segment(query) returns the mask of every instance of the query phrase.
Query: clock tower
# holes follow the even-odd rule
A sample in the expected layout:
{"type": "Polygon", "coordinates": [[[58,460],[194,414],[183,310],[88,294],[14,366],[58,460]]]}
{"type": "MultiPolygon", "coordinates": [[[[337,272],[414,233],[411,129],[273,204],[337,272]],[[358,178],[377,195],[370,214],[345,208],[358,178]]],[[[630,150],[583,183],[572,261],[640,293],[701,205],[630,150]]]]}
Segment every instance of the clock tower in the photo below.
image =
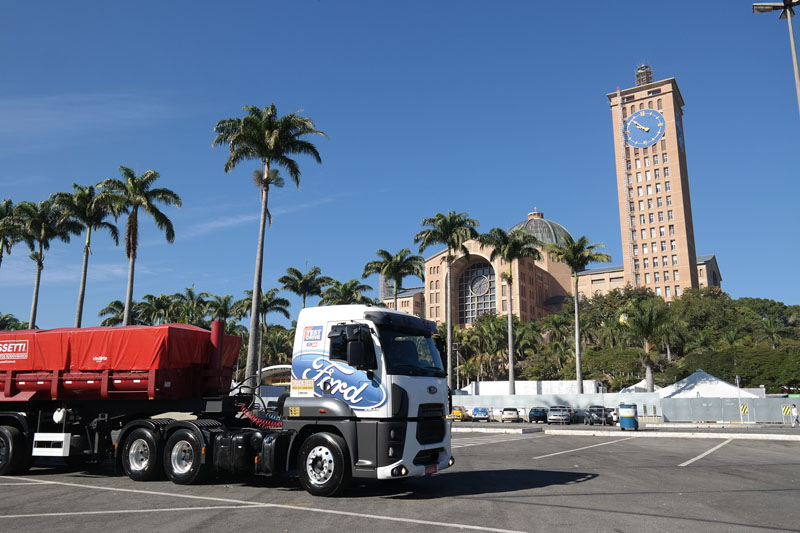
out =
{"type": "Polygon", "coordinates": [[[608,94],[612,116],[616,162],[616,173],[622,242],[624,281],[634,287],[647,287],[668,301],[680,295],[683,289],[698,287],[697,265],[682,119],[684,102],[674,78],[654,82],[648,64],[637,68],[636,86],[608,94]]]}

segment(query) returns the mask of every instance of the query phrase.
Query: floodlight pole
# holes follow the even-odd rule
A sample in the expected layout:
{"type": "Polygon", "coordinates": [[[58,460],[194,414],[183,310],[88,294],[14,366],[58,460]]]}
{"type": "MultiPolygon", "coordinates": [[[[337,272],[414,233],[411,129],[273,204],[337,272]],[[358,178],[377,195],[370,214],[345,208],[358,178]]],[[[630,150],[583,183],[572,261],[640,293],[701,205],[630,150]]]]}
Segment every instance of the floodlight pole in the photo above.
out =
{"type": "Polygon", "coordinates": [[[786,18],[788,23],[790,42],[798,104],[798,112],[800,112],[800,68],[798,65],[798,61],[792,22],[792,18],[795,14],[793,8],[800,5],[800,0],[783,0],[781,4],[775,3],[759,3],[753,4],[753,13],[760,13],[774,11],[781,11],[779,18],[786,18]]]}

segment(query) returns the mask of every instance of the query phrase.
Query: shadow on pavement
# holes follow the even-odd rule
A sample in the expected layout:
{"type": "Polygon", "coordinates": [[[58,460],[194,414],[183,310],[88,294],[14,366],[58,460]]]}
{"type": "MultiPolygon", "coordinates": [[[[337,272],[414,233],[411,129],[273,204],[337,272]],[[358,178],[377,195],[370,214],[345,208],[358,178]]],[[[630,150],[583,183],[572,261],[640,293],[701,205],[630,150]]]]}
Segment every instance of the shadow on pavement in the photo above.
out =
{"type": "Polygon", "coordinates": [[[362,483],[354,482],[352,488],[345,492],[346,497],[371,497],[378,496],[402,499],[429,499],[447,497],[505,493],[557,485],[570,485],[584,482],[596,478],[598,474],[588,473],[552,471],[533,469],[504,469],[495,470],[460,472],[452,472],[427,478],[412,478],[403,480],[362,483]]]}

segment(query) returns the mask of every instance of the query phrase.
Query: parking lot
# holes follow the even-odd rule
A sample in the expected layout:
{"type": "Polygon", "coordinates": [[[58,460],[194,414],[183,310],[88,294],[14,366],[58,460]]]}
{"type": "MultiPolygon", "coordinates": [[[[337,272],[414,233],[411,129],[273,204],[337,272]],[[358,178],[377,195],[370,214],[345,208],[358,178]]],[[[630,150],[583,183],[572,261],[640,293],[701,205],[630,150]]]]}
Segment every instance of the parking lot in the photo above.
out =
{"type": "Polygon", "coordinates": [[[0,477],[0,523],[5,531],[79,530],[88,531],[127,529],[162,531],[259,529],[269,531],[444,531],[459,529],[486,531],[751,531],[756,530],[797,531],[800,494],[800,445],[796,442],[723,439],[636,438],[624,432],[612,437],[535,434],[454,433],[453,448],[457,466],[436,476],[397,483],[373,483],[351,487],[341,498],[314,498],[301,489],[296,481],[261,478],[228,479],[198,486],[180,486],[167,482],[135,483],[127,478],[109,476],[108,466],[86,471],[67,470],[56,461],[38,464],[22,477],[0,477]]]}

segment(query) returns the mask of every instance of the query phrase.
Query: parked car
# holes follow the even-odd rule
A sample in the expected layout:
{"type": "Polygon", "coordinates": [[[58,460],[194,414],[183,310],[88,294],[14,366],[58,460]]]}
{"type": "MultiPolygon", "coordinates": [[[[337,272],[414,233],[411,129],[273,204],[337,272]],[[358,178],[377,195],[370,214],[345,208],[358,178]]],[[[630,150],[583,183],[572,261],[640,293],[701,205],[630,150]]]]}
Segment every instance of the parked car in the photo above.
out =
{"type": "Polygon", "coordinates": [[[593,405],[588,407],[584,412],[584,425],[613,425],[612,414],[613,409],[604,407],[604,406],[593,405]]]}
{"type": "Polygon", "coordinates": [[[616,425],[619,421],[619,416],[618,412],[616,408],[607,408],[608,411],[612,421],[612,425],[616,425]]]}
{"type": "Polygon", "coordinates": [[[501,422],[519,422],[522,420],[519,414],[518,409],[514,408],[504,408],[501,414],[501,422]]]}
{"type": "Polygon", "coordinates": [[[460,406],[453,406],[452,413],[447,417],[450,419],[456,421],[464,421],[467,417],[466,412],[464,408],[460,406]]]}
{"type": "Polygon", "coordinates": [[[482,407],[473,408],[471,415],[471,420],[481,422],[479,421],[483,421],[490,422],[490,417],[488,408],[482,407]]]}
{"type": "Polygon", "coordinates": [[[550,424],[556,423],[557,424],[571,424],[574,419],[574,412],[572,408],[567,406],[550,406],[547,418],[547,423],[550,424]]]}
{"type": "Polygon", "coordinates": [[[532,407],[528,414],[528,419],[529,423],[540,422],[545,423],[547,422],[548,410],[546,407],[532,407]]]}

